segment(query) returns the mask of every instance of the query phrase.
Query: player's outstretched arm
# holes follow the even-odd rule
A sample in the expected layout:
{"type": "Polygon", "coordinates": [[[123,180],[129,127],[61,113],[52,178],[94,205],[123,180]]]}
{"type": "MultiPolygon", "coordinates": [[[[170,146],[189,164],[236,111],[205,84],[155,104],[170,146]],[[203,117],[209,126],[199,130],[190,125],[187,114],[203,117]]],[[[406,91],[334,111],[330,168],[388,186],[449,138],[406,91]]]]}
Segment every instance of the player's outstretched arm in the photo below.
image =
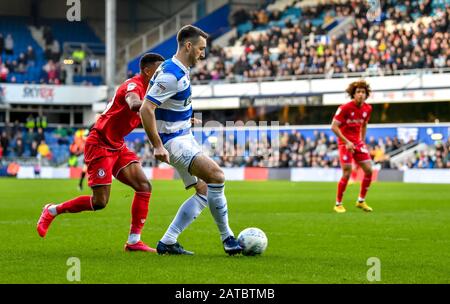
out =
{"type": "Polygon", "coordinates": [[[140,109],[140,114],[142,123],[146,133],[148,137],[154,148],[154,152],[155,158],[159,160],[164,162],[169,163],[169,155],[167,150],[165,149],[157,131],[156,119],[155,114],[155,110],[157,106],[150,101],[144,100],[140,109]]]}

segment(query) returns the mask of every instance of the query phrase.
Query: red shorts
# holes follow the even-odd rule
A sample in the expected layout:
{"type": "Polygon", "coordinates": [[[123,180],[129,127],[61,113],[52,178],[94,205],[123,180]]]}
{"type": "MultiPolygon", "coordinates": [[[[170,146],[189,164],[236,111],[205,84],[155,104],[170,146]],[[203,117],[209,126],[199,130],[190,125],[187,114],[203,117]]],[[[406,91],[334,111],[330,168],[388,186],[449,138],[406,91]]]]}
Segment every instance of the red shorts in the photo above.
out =
{"type": "Polygon", "coordinates": [[[87,167],[88,179],[88,183],[89,187],[100,185],[110,185],[112,182],[112,176],[116,177],[123,168],[134,162],[139,162],[139,159],[135,153],[131,151],[124,145],[123,148],[116,150],[107,149],[95,144],[87,142],[85,145],[85,151],[84,156],[87,167]]]}
{"type": "Polygon", "coordinates": [[[352,162],[353,158],[357,163],[361,162],[370,161],[371,157],[367,148],[365,144],[364,143],[360,143],[356,145],[353,153],[347,150],[346,146],[344,145],[339,145],[339,156],[341,165],[346,164],[352,164],[352,162]]]}

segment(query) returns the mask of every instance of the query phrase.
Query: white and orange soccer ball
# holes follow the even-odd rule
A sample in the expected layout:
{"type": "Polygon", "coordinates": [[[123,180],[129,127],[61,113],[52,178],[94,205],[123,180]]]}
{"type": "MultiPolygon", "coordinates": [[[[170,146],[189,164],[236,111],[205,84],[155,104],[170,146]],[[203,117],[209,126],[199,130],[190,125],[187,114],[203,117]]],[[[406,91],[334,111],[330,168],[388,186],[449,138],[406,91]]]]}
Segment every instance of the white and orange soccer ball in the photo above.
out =
{"type": "Polygon", "coordinates": [[[268,244],[268,240],[266,235],[260,228],[250,227],[252,228],[247,228],[240,232],[238,236],[238,240],[239,244],[243,249],[242,254],[250,256],[259,255],[263,253],[266,249],[268,244]]]}

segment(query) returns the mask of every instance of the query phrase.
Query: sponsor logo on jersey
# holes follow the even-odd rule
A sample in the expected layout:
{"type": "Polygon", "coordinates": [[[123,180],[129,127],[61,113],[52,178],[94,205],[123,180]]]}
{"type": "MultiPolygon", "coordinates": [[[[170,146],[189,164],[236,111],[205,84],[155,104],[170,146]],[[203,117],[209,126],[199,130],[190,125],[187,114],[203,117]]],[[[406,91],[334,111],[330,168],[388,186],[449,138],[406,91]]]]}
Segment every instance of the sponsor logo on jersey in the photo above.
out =
{"type": "Polygon", "coordinates": [[[348,124],[354,123],[355,124],[361,124],[365,121],[362,119],[347,119],[346,122],[348,124]]]}
{"type": "Polygon", "coordinates": [[[130,82],[127,86],[127,91],[131,91],[135,89],[137,86],[137,84],[130,82]]]}
{"type": "Polygon", "coordinates": [[[160,82],[156,83],[156,84],[162,91],[166,90],[166,87],[161,84],[163,83],[158,83],[160,82]]]}

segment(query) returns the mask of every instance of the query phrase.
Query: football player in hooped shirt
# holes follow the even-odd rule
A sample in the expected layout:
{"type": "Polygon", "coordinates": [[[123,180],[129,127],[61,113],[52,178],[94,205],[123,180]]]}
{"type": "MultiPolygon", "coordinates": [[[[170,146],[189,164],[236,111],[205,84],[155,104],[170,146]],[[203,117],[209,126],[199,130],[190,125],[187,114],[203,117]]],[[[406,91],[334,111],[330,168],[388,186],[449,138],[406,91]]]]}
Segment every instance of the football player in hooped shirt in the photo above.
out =
{"type": "Polygon", "coordinates": [[[333,119],[331,128],[338,138],[339,155],[343,174],[338,184],[336,203],[334,210],[340,214],[346,211],[343,205],[342,201],[345,190],[352,171],[352,160],[354,159],[364,171],[364,177],[361,186],[359,197],[355,206],[367,212],[371,212],[373,209],[366,204],[365,199],[368,190],[371,183],[372,175],[372,169],[371,158],[364,142],[366,135],[367,125],[371,115],[372,109],[371,105],[365,103],[371,92],[369,84],[363,80],[359,80],[350,84],[346,91],[353,100],[342,105],[338,109],[333,119]]]}
{"type": "Polygon", "coordinates": [[[150,86],[140,111],[144,128],[154,148],[155,158],[170,164],[178,171],[186,189],[194,187],[196,192],[182,204],[169,227],[157,245],[157,254],[193,254],[193,252],[185,250],[177,241],[178,237],[201,213],[206,206],[210,206],[210,211],[218,227],[225,252],[231,255],[241,253],[242,249],[234,236],[228,221],[228,206],[224,191],[225,178],[222,169],[210,158],[202,153],[200,145],[196,141],[191,131],[191,118],[192,114],[191,91],[189,76],[189,69],[205,56],[207,34],[197,27],[191,25],[187,25],[180,29],[177,35],[178,48],[176,54],[161,65],[150,82],[150,86]]]}
{"type": "Polygon", "coordinates": [[[42,238],[46,235],[51,222],[59,215],[65,213],[76,213],[84,211],[93,211],[105,208],[109,199],[112,180],[112,176],[134,189],[135,193],[132,203],[131,211],[132,217],[129,237],[124,249],[128,251],[140,251],[157,252],[148,246],[139,239],[148,214],[148,210],[151,193],[151,186],[144,173],[136,154],[129,150],[124,142],[124,137],[141,124],[139,111],[150,80],[158,67],[165,60],[160,54],[147,53],[140,60],[140,74],[129,79],[119,86],[113,98],[109,103],[92,128],[86,140],[85,149],[85,162],[87,166],[88,178],[88,184],[92,189],[92,195],[81,196],[59,204],[46,204],[38,221],[37,228],[38,233],[42,238]]]}

